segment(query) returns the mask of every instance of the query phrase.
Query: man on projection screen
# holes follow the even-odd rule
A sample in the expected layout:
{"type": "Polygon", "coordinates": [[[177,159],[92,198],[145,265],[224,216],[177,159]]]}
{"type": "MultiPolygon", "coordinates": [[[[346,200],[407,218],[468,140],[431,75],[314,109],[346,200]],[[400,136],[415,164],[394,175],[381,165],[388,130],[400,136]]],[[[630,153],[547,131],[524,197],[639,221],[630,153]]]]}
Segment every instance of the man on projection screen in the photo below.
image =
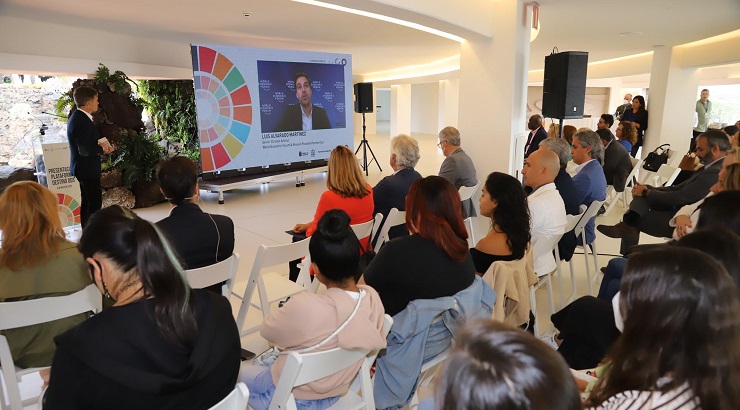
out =
{"type": "Polygon", "coordinates": [[[327,129],[332,127],[326,112],[323,108],[313,105],[311,100],[312,94],[311,81],[307,74],[303,73],[297,73],[294,78],[296,94],[299,104],[287,106],[284,111],[275,131],[279,132],[288,131],[327,129]]]}

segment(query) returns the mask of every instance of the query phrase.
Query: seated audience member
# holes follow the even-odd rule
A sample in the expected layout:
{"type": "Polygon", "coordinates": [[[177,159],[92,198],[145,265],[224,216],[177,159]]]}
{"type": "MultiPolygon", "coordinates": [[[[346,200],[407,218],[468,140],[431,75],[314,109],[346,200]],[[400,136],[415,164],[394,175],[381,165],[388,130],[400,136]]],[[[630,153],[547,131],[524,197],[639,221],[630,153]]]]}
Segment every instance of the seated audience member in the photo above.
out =
{"type": "Polygon", "coordinates": [[[477,272],[482,277],[494,261],[511,261],[523,258],[530,243],[530,219],[526,196],[519,181],[510,175],[498,172],[490,173],[482,189],[482,194],[479,200],[481,215],[491,219],[491,228],[485,237],[480,240],[470,252],[477,272]]]}
{"type": "Polygon", "coordinates": [[[599,119],[597,125],[597,130],[600,129],[609,129],[613,126],[614,122],[614,116],[610,114],[602,114],[599,119]]]}
{"type": "Polygon", "coordinates": [[[624,255],[631,246],[636,245],[639,241],[639,233],[644,232],[650,235],[660,237],[670,237],[673,231],[668,222],[680,207],[696,202],[707,195],[711,186],[717,182],[719,172],[722,166],[722,161],[730,147],[728,138],[721,130],[709,130],[697,137],[696,153],[705,167],[697,171],[688,179],[680,184],[667,187],[654,187],[637,183],[632,189],[633,199],[621,222],[613,226],[599,225],[598,230],[608,237],[622,239],[620,252],[624,255]]]}
{"type": "Polygon", "coordinates": [[[571,125],[565,125],[563,128],[563,134],[562,138],[567,141],[569,145],[572,145],[572,136],[577,132],[577,128],[571,125]]]}
{"type": "MultiPolygon", "coordinates": [[[[9,302],[69,294],[80,290],[91,284],[85,261],[75,244],[67,241],[57,211],[57,198],[51,191],[36,182],[22,181],[8,186],[0,197],[0,228],[2,232],[2,247],[0,251],[0,302],[9,302]]],[[[52,339],[85,320],[87,315],[82,314],[41,324],[1,331],[7,339],[11,355],[16,366],[23,368],[50,366],[56,348],[52,339]]],[[[40,375],[46,384],[49,378],[49,370],[43,370],[40,375]]]]}
{"type": "Polygon", "coordinates": [[[700,208],[705,198],[725,190],[740,190],[740,167],[732,165],[740,163],[740,149],[732,148],[722,162],[722,168],[718,175],[718,182],[710,188],[710,193],[704,198],[692,204],[683,206],[673,217],[669,222],[669,226],[674,227],[672,238],[677,239],[693,231],[700,214],[700,208]]]}
{"type": "Polygon", "coordinates": [[[393,316],[405,309],[409,302],[419,299],[433,299],[452,295],[469,287],[474,282],[476,270],[467,245],[467,233],[461,216],[459,196],[453,185],[443,178],[436,176],[428,176],[413,183],[406,200],[406,225],[411,235],[395,239],[384,245],[369,265],[360,279],[360,283],[373,287],[379,294],[387,313],[393,316]]]}
{"type": "Polygon", "coordinates": [[[96,315],[55,339],[57,350],[53,360],[51,377],[44,404],[45,409],[71,408],[102,409],[206,409],[219,402],[233,390],[237,379],[240,357],[240,342],[237,328],[227,299],[213,292],[189,287],[180,264],[165,238],[153,224],[118,206],[111,206],[95,213],[86,225],[78,247],[89,265],[93,280],[103,294],[114,302],[113,306],[96,315]]]}
{"type": "MultiPolygon", "coordinates": [[[[602,360],[619,334],[613,322],[613,312],[611,301],[619,290],[621,283],[621,277],[628,260],[624,258],[616,258],[609,262],[619,262],[619,277],[610,279],[605,276],[598,298],[586,296],[576,300],[552,316],[552,322],[561,334],[545,337],[554,346],[559,345],[558,349],[572,368],[579,369],[593,368],[602,360]],[[602,296],[606,285],[613,290],[606,298],[602,296]]],[[[740,253],[736,251],[740,246],[740,210],[736,205],[740,199],[740,191],[726,191],[708,199],[703,220],[696,231],[670,244],[682,247],[689,247],[705,252],[721,263],[733,279],[740,294],[740,253]]],[[[657,245],[658,249],[664,245],[657,245]]]]}
{"type": "Polygon", "coordinates": [[[547,274],[555,270],[556,265],[553,253],[548,249],[541,248],[549,237],[563,235],[566,224],[566,214],[563,201],[555,186],[554,181],[560,169],[558,157],[555,153],[547,150],[539,150],[534,152],[525,161],[522,171],[523,183],[534,190],[527,199],[531,222],[530,230],[534,261],[534,269],[538,276],[547,274]]]}
{"type": "Polygon", "coordinates": [[[618,126],[616,130],[615,135],[619,143],[624,146],[631,155],[631,150],[633,145],[637,143],[637,129],[633,126],[631,122],[627,121],[621,121],[618,126]]]}
{"type": "Polygon", "coordinates": [[[725,269],[708,255],[697,250],[687,249],[667,249],[638,253],[630,258],[619,294],[614,298],[615,309],[614,314],[616,327],[623,332],[609,353],[610,362],[584,404],[590,409],[722,409],[727,410],[740,408],[740,391],[734,387],[740,385],[740,337],[740,301],[737,288],[725,269]]]}
{"type": "Polygon", "coordinates": [[[547,133],[543,127],[543,117],[538,114],[533,114],[528,121],[528,129],[530,130],[525,147],[524,158],[526,158],[539,148],[539,143],[543,140],[547,138],[547,133]]]}
{"type": "MultiPolygon", "coordinates": [[[[562,139],[549,139],[549,138],[540,143],[540,150],[549,150],[555,152],[558,156],[560,164],[560,170],[554,181],[555,186],[564,202],[566,213],[570,215],[578,215],[580,212],[580,204],[577,199],[575,184],[566,169],[571,153],[571,145],[562,139]]],[[[561,260],[569,261],[571,259],[577,244],[575,233],[572,229],[571,231],[565,233],[558,244],[561,260]]]]}
{"type": "Polygon", "coordinates": [[[560,129],[559,124],[555,123],[552,123],[549,127],[547,133],[547,138],[555,138],[559,139],[560,137],[560,129]]]}
{"type": "Polygon", "coordinates": [[[738,146],[738,142],[740,138],[740,129],[738,126],[732,125],[724,128],[723,129],[723,130],[728,136],[730,140],[731,146],[732,147],[736,147],[738,146]]]}
{"type": "MultiPolygon", "coordinates": [[[[373,188],[374,208],[373,214],[382,213],[384,222],[392,208],[396,208],[400,211],[405,211],[405,200],[412,183],[422,176],[414,169],[420,158],[418,141],[408,136],[402,134],[390,139],[390,165],[393,170],[393,174],[385,177],[373,188]]],[[[390,228],[389,237],[394,238],[407,235],[408,231],[402,226],[390,228]]]]}
{"type": "MultiPolygon", "coordinates": [[[[448,126],[442,129],[438,134],[439,142],[437,145],[442,151],[443,155],[446,157],[441,166],[438,175],[444,178],[454,185],[455,189],[458,190],[463,186],[470,187],[475,186],[478,182],[476,170],[471,158],[460,148],[461,142],[460,133],[456,128],[448,126]]],[[[472,216],[476,216],[471,197],[471,200],[465,202],[462,206],[463,217],[472,216]]]]}
{"type": "Polygon", "coordinates": [[[604,153],[603,170],[606,180],[607,185],[612,185],[616,192],[623,192],[627,182],[627,178],[632,169],[632,164],[630,154],[623,146],[616,141],[613,134],[607,129],[600,129],[596,131],[604,147],[604,153]]]}
{"type": "MultiPolygon", "coordinates": [[[[328,287],[324,294],[302,293],[295,295],[280,308],[274,310],[264,319],[260,332],[261,336],[283,351],[316,352],[340,347],[347,350],[362,349],[371,351],[385,348],[386,342],[382,332],[384,321],[384,309],[376,290],[367,286],[357,286],[354,279],[360,259],[359,241],[350,227],[350,219],[346,212],[341,210],[328,210],[320,219],[309,246],[313,269],[316,279],[328,287]],[[337,335],[333,334],[340,326],[345,326],[337,335]]],[[[348,391],[349,386],[362,365],[362,360],[333,375],[297,387],[292,390],[299,408],[327,408],[348,391]]],[[[268,409],[287,359],[286,355],[280,354],[272,365],[243,365],[240,374],[240,380],[246,383],[250,391],[249,407],[256,409],[268,409]]]]}
{"type": "MultiPolygon", "coordinates": [[[[327,166],[327,190],[323,192],[319,200],[313,220],[308,223],[295,225],[292,231],[298,234],[304,233],[309,238],[317,228],[318,222],[327,211],[333,209],[342,209],[350,216],[350,224],[355,225],[370,221],[374,216],[373,212],[374,206],[373,190],[363,177],[357,159],[352,150],[345,146],[337,146],[331,153],[327,166]]],[[[300,272],[296,265],[299,261],[292,261],[290,265],[289,279],[295,282],[300,272]]],[[[369,238],[361,238],[360,243],[366,251],[369,247],[369,238]]]]}
{"type": "MultiPolygon", "coordinates": [[[[576,187],[576,198],[580,205],[590,206],[593,201],[604,201],[606,197],[606,180],[601,162],[603,163],[604,149],[599,136],[594,132],[590,130],[582,130],[573,135],[572,154],[574,163],[578,165],[573,181],[576,187]]],[[[590,244],[595,240],[594,223],[596,216],[594,216],[587,223],[585,227],[585,243],[590,244]]]]}
{"type": "MultiPolygon", "coordinates": [[[[198,194],[198,168],[192,160],[183,156],[178,156],[166,160],[160,163],[157,169],[157,179],[160,185],[160,189],[172,207],[168,216],[155,224],[164,233],[184,263],[183,269],[194,269],[211,265],[229,258],[233,254],[234,244],[234,223],[228,216],[204,213],[197,204],[198,194]]],[[[221,293],[221,285],[216,285],[208,289],[221,293]]]]}
{"type": "Polygon", "coordinates": [[[481,320],[469,323],[457,338],[455,346],[437,379],[434,397],[422,402],[420,410],[450,410],[465,409],[576,410],[582,408],[578,390],[567,366],[561,357],[527,333],[498,322],[481,320]]]}

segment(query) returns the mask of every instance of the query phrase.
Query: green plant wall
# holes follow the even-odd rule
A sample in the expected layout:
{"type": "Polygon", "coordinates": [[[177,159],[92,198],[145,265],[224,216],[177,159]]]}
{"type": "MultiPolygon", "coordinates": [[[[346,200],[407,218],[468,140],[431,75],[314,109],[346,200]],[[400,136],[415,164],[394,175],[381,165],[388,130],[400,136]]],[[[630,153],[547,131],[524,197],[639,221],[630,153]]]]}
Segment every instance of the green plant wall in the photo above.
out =
{"type": "Polygon", "coordinates": [[[139,91],[146,104],[146,108],[153,120],[155,128],[161,137],[173,142],[182,143],[182,153],[197,162],[200,158],[195,106],[193,80],[141,80],[139,84],[139,91]]]}

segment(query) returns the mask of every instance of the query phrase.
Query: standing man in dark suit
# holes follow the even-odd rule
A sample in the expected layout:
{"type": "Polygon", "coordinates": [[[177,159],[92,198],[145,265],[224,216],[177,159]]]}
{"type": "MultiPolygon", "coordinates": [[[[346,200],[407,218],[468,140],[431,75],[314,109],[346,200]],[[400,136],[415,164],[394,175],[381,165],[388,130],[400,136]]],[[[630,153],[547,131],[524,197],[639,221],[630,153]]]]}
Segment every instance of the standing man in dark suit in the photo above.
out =
{"type": "Polygon", "coordinates": [[[312,90],[311,81],[307,74],[303,73],[297,73],[294,78],[294,82],[296,94],[299,103],[295,105],[290,105],[286,107],[275,131],[279,132],[288,131],[292,131],[326,129],[332,128],[326,111],[322,108],[312,104],[312,90]]]}
{"type": "MultiPolygon", "coordinates": [[[[383,224],[391,209],[396,208],[400,211],[405,211],[405,200],[411,185],[422,176],[414,168],[420,158],[418,142],[409,136],[401,134],[390,140],[390,165],[394,171],[392,175],[384,177],[373,189],[374,209],[374,214],[383,213],[383,224]]],[[[390,239],[407,235],[409,230],[404,226],[391,227],[389,234],[390,239]]]]}
{"type": "Polygon", "coordinates": [[[623,192],[626,184],[628,175],[632,170],[632,163],[630,154],[623,145],[615,141],[615,137],[608,128],[600,128],[595,131],[599,136],[604,147],[604,159],[603,170],[608,185],[612,185],[616,192],[623,192]]]}
{"type": "MultiPolygon", "coordinates": [[[[155,223],[168,239],[183,261],[186,269],[195,269],[214,264],[230,257],[234,248],[234,223],[228,216],[204,213],[196,203],[198,196],[198,169],[194,162],[186,157],[178,156],[161,162],[157,170],[157,178],[162,192],[172,207],[169,216],[155,223]]],[[[214,286],[214,290],[220,293],[220,286],[214,286]]]]}
{"type": "Polygon", "coordinates": [[[673,233],[673,228],[668,225],[673,216],[681,207],[698,201],[707,195],[711,186],[717,182],[719,172],[722,167],[722,161],[730,147],[729,139],[723,131],[711,129],[697,137],[696,154],[704,165],[703,169],[698,170],[688,179],[680,184],[667,187],[654,187],[637,183],[632,189],[633,200],[630,202],[629,209],[623,217],[623,221],[613,226],[599,225],[597,229],[609,238],[622,238],[621,253],[623,254],[632,246],[638,244],[640,231],[653,236],[671,238],[673,233]]]}
{"type": "Polygon", "coordinates": [[[530,117],[528,121],[528,128],[530,131],[525,148],[524,154],[524,158],[527,158],[530,154],[538,149],[540,142],[547,138],[547,133],[542,126],[543,119],[541,115],[535,114],[530,117]]]}
{"type": "Polygon", "coordinates": [[[98,110],[98,92],[94,88],[82,86],[74,90],[73,97],[76,109],[69,118],[67,130],[67,136],[70,149],[70,175],[75,176],[79,183],[81,194],[81,226],[85,226],[91,215],[102,207],[102,190],[100,182],[101,172],[101,161],[99,155],[112,153],[113,147],[105,140],[101,140],[99,131],[93,122],[92,114],[98,110]]]}

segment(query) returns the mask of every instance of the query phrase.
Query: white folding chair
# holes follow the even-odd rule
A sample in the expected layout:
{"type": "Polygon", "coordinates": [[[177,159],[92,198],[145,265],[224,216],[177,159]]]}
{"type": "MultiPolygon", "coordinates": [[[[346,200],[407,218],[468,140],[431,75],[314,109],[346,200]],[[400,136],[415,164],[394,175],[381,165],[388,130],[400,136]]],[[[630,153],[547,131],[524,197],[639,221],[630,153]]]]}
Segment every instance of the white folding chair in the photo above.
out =
{"type": "MultiPolygon", "coordinates": [[[[563,294],[563,283],[564,277],[561,271],[558,269],[559,281],[559,294],[562,307],[571,302],[574,298],[576,293],[576,289],[574,276],[571,263],[569,266],[569,270],[571,285],[571,293],[567,299],[564,299],[563,294]]],[[[580,213],[577,215],[566,215],[566,221],[567,221],[565,230],[566,234],[571,231],[574,230],[580,220],[581,220],[587,209],[586,205],[580,205],[580,213]]],[[[561,257],[557,245],[555,248],[555,255],[556,263],[560,268],[561,264],[561,257]]]]}
{"type": "Polygon", "coordinates": [[[258,331],[262,324],[243,330],[248,311],[252,307],[259,309],[265,318],[269,313],[272,303],[307,290],[310,288],[309,268],[305,260],[303,261],[300,274],[297,283],[291,281],[286,277],[276,272],[262,273],[262,269],[283,264],[287,265],[291,261],[309,256],[309,238],[293,243],[272,246],[260,245],[252,267],[245,292],[241,298],[241,302],[237,318],[237,324],[240,330],[240,337],[258,331]],[[259,305],[252,301],[255,289],[258,291],[259,305]]]}
{"type": "Polygon", "coordinates": [[[468,241],[468,248],[472,248],[476,246],[477,242],[475,238],[473,223],[473,218],[475,217],[468,217],[463,220],[468,236],[467,243],[468,241]]]}
{"type": "MultiPolygon", "coordinates": [[[[0,330],[7,330],[49,322],[87,312],[100,312],[102,308],[102,297],[96,285],[92,284],[79,291],[69,295],[43,298],[13,302],[0,302],[0,330]]],[[[22,410],[24,406],[28,406],[38,401],[38,397],[22,400],[19,385],[24,375],[40,371],[47,367],[22,369],[15,366],[10,350],[7,339],[4,335],[0,335],[0,367],[4,381],[8,401],[6,403],[2,385],[0,383],[0,407],[15,410],[22,410]]]]}
{"type": "Polygon", "coordinates": [[[651,185],[656,187],[661,186],[671,186],[681,171],[680,168],[670,166],[666,164],[663,164],[656,173],[652,175],[652,181],[651,185]]]}
{"type": "MultiPolygon", "coordinates": [[[[633,185],[633,178],[636,179],[639,171],[642,166],[643,162],[642,160],[634,158],[630,158],[633,166],[631,171],[627,177],[625,188],[621,194],[621,198],[625,209],[628,207],[627,194],[631,189],[633,185]]],[[[609,186],[607,193],[607,198],[609,198],[611,194],[615,194],[613,198],[607,207],[604,216],[609,215],[613,207],[617,204],[620,194],[616,192],[613,186],[609,186]]]]}
{"type": "Polygon", "coordinates": [[[239,263],[239,254],[235,252],[228,258],[215,264],[195,269],[186,270],[185,274],[192,289],[201,289],[223,282],[222,291],[222,295],[229,299],[233,287],[233,283],[239,263]]]}
{"type": "Polygon", "coordinates": [[[475,185],[470,187],[462,186],[458,190],[461,202],[463,202],[472,198],[473,198],[476,193],[481,188],[481,184],[479,180],[475,185]]]}
{"type": "MultiPolygon", "coordinates": [[[[598,211],[602,205],[604,201],[593,201],[586,211],[581,219],[575,227],[575,233],[577,237],[581,235],[583,244],[577,245],[577,247],[583,248],[588,285],[588,290],[589,294],[593,294],[593,282],[599,277],[595,273],[596,268],[598,265],[598,256],[595,244],[596,240],[595,236],[593,242],[589,244],[586,244],[585,233],[585,227],[589,220],[597,215],[598,211]],[[590,245],[593,253],[594,273],[592,280],[591,270],[588,258],[588,245],[590,245]]],[[[570,260],[570,269],[573,270],[573,259],[570,260]]]]}
{"type": "MultiPolygon", "coordinates": [[[[444,351],[426,362],[422,364],[420,371],[419,382],[410,402],[409,403],[409,409],[413,409],[417,408],[419,404],[418,389],[421,387],[426,388],[430,383],[452,350],[453,347],[452,342],[449,347],[444,351]]],[[[443,320],[443,314],[439,314],[432,322],[430,326],[435,324],[443,320]]]]}
{"type": "MultiPolygon", "coordinates": [[[[294,387],[303,385],[336,373],[362,360],[362,364],[350,390],[328,409],[337,410],[353,410],[358,409],[375,410],[375,405],[370,370],[379,351],[355,350],[347,350],[340,348],[335,348],[329,350],[313,353],[302,354],[295,352],[289,353],[269,407],[270,410],[293,410],[297,408],[292,391],[294,387]],[[362,393],[361,397],[353,389],[358,387],[362,393]]],[[[387,336],[394,321],[387,313],[384,317],[383,336],[387,336]]]]}
{"type": "Polygon", "coordinates": [[[244,410],[247,408],[249,396],[249,391],[247,387],[244,383],[241,382],[236,384],[234,390],[222,400],[218,403],[210,408],[209,410],[244,410]]]}
{"type": "Polygon", "coordinates": [[[389,236],[389,232],[391,228],[396,226],[405,225],[405,211],[400,211],[396,208],[392,208],[389,213],[383,225],[378,234],[376,244],[374,249],[377,253],[383,245],[390,240],[389,236]]]}
{"type": "MultiPolygon", "coordinates": [[[[553,272],[539,272],[535,271],[539,282],[530,287],[530,303],[533,314],[537,315],[537,307],[535,294],[536,290],[546,285],[548,294],[549,302],[550,315],[555,313],[552,289],[552,276],[553,272]]],[[[563,234],[558,235],[552,235],[544,238],[540,238],[533,246],[533,256],[536,260],[540,256],[557,250],[557,246],[563,234]]],[[[534,332],[537,337],[541,335],[539,324],[541,320],[535,320],[534,332]]],[[[560,276],[561,274],[559,264],[556,264],[555,272],[560,276]]]]}

